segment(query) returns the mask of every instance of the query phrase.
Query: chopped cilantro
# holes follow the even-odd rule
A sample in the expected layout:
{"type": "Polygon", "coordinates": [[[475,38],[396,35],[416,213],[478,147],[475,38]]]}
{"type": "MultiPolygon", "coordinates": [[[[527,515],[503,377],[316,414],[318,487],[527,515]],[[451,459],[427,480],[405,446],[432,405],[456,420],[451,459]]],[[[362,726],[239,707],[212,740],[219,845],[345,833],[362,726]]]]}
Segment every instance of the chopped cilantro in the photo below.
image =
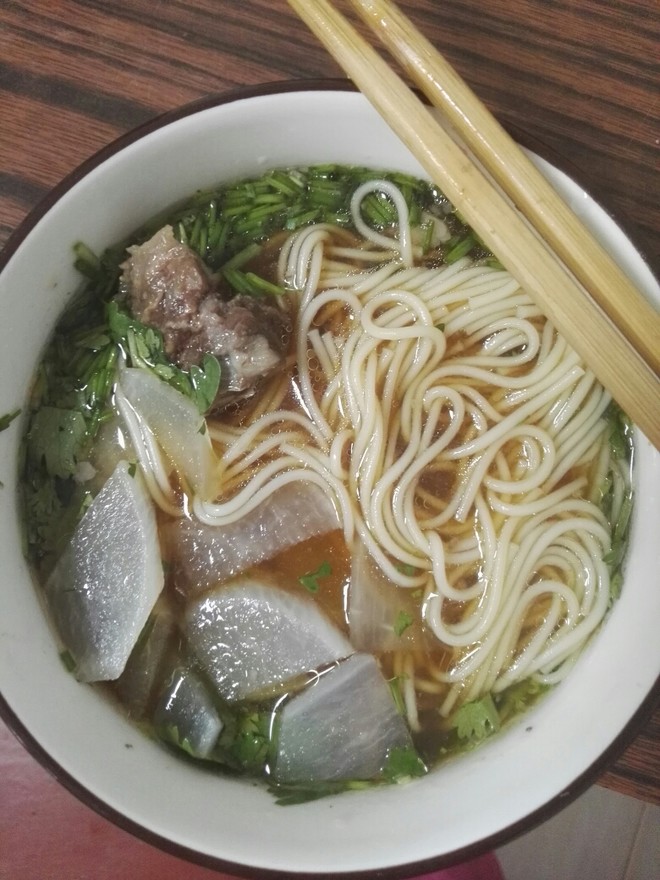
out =
{"type": "Polygon", "coordinates": [[[187,737],[182,737],[178,728],[176,725],[168,725],[162,727],[160,731],[161,738],[165,741],[170,743],[180,749],[193,758],[200,758],[190,741],[187,737]]]}
{"type": "Polygon", "coordinates": [[[333,795],[352,790],[361,790],[373,787],[376,783],[370,781],[356,780],[347,780],[345,781],[334,781],[281,785],[274,784],[270,786],[271,793],[275,796],[277,805],[284,806],[299,805],[333,795]]]}
{"type": "Polygon", "coordinates": [[[620,597],[623,584],[623,575],[621,571],[617,571],[610,577],[610,600],[615,601],[620,597]]]}
{"type": "Polygon", "coordinates": [[[419,573],[419,570],[410,564],[408,563],[400,563],[396,566],[398,571],[407,576],[413,577],[419,573]]]}
{"type": "Polygon", "coordinates": [[[220,363],[212,354],[205,354],[201,366],[193,365],[188,372],[180,368],[171,362],[165,354],[162,334],[153,328],[143,324],[123,310],[117,302],[113,301],[108,304],[106,312],[109,331],[114,342],[122,347],[131,366],[148,369],[180,392],[193,400],[202,415],[208,410],[216,396],[220,381],[220,363]]]}
{"type": "Polygon", "coordinates": [[[87,245],[82,242],[77,242],[73,248],[75,257],[74,266],[80,273],[90,279],[96,279],[102,270],[102,263],[98,257],[87,245]]]}
{"type": "Polygon", "coordinates": [[[455,262],[467,255],[477,246],[477,239],[473,233],[469,233],[462,238],[456,239],[451,239],[445,252],[444,257],[446,263],[450,264],[455,262]]]}
{"type": "Polygon", "coordinates": [[[209,758],[227,769],[241,774],[262,775],[270,755],[271,739],[272,709],[255,704],[233,707],[219,701],[216,706],[223,722],[223,728],[209,758]]]}
{"type": "Polygon", "coordinates": [[[413,778],[419,777],[425,775],[428,771],[426,766],[412,746],[393,748],[389,751],[385,765],[383,768],[382,773],[385,780],[391,783],[401,783],[413,778]]]}
{"type": "Polygon", "coordinates": [[[620,408],[615,404],[611,404],[606,414],[608,422],[608,439],[613,457],[620,460],[628,457],[631,443],[631,425],[630,421],[620,408]]]}
{"type": "Polygon", "coordinates": [[[0,416],[0,432],[6,430],[9,426],[19,415],[21,411],[19,408],[13,411],[0,416]]]}
{"type": "Polygon", "coordinates": [[[318,592],[320,586],[318,581],[322,577],[326,577],[332,574],[332,569],[330,563],[327,561],[323,561],[319,567],[315,571],[309,572],[299,577],[299,581],[309,592],[314,593],[318,592]]]}
{"type": "Polygon", "coordinates": [[[408,611],[403,610],[398,613],[393,628],[395,633],[399,638],[413,623],[413,617],[408,611]]]}
{"type": "Polygon", "coordinates": [[[397,676],[387,681],[398,713],[403,716],[405,715],[405,706],[402,692],[401,677],[397,676]]]}
{"type": "Polygon", "coordinates": [[[453,725],[456,729],[459,739],[466,740],[477,743],[499,730],[501,724],[499,715],[492,697],[489,693],[481,699],[466,703],[457,710],[452,720],[453,725]]]}
{"type": "Polygon", "coordinates": [[[75,471],[79,453],[87,437],[87,426],[83,415],[78,411],[56,407],[44,406],[36,412],[32,419],[28,433],[29,453],[33,460],[37,461],[43,458],[48,473],[55,477],[66,478],[72,475],[75,471]]]}
{"type": "Polygon", "coordinates": [[[609,522],[611,533],[611,548],[604,558],[610,574],[610,602],[619,597],[623,580],[623,566],[628,546],[633,500],[632,481],[625,478],[623,472],[630,469],[632,458],[632,424],[617,404],[611,403],[606,413],[608,425],[608,439],[611,460],[609,469],[600,488],[599,506],[609,522]]]}
{"type": "Polygon", "coordinates": [[[270,282],[252,272],[243,272],[227,264],[222,272],[223,277],[236,293],[251,296],[256,296],[269,295],[280,296],[285,294],[285,290],[281,287],[270,282]]]}
{"type": "Polygon", "coordinates": [[[60,654],[60,659],[67,671],[71,673],[75,671],[77,665],[75,660],[72,654],[67,650],[63,650],[60,654]]]}
{"type": "MultiPolygon", "coordinates": [[[[207,353],[203,357],[202,367],[194,365],[190,367],[190,381],[197,400],[199,410],[203,413],[209,409],[214,400],[218,390],[220,381],[220,365],[216,357],[207,353]]],[[[205,421],[202,426],[205,428],[205,421]]]]}
{"type": "Polygon", "coordinates": [[[532,677],[525,679],[510,686],[494,697],[500,722],[503,723],[527,710],[548,690],[548,686],[542,684],[532,677]]]}
{"type": "Polygon", "coordinates": [[[246,714],[240,718],[232,743],[228,750],[232,763],[244,772],[257,773],[262,771],[268,757],[270,748],[270,714],[254,711],[246,714]]]}

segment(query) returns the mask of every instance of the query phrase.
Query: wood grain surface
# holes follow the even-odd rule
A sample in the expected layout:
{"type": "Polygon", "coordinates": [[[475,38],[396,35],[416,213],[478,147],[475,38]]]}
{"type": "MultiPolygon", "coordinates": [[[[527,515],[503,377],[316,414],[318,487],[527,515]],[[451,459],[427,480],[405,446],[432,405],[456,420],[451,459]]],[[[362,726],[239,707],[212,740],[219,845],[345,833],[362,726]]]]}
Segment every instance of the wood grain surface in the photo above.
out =
{"type": "MultiPolygon", "coordinates": [[[[342,77],[339,69],[282,0],[11,0],[2,0],[0,7],[0,247],[50,188],[102,146],[140,123],[193,100],[242,86],[291,79],[342,77]]],[[[636,244],[657,276],[660,270],[660,0],[505,0],[401,0],[400,6],[448,58],[496,115],[523,141],[570,174],[610,212],[636,244]]],[[[635,739],[599,780],[603,785],[660,804],[660,712],[657,708],[635,739]]]]}

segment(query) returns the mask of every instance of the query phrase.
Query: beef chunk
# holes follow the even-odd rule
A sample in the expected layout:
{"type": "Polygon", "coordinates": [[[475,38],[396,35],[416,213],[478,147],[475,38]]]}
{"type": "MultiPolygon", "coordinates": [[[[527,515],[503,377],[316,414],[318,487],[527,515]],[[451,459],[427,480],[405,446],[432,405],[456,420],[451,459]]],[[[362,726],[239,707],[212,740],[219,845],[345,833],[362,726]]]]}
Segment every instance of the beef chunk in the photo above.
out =
{"type": "Polygon", "coordinates": [[[288,346],[290,324],[285,314],[278,308],[249,296],[239,295],[226,302],[217,297],[209,296],[201,303],[198,315],[200,328],[188,337],[187,343],[178,353],[179,362],[185,367],[200,363],[205,352],[211,353],[217,357],[221,365],[221,391],[244,394],[250,390],[260,378],[270,374],[281,365],[288,346]]]}
{"type": "Polygon", "coordinates": [[[162,332],[166,354],[183,369],[201,363],[206,352],[215,355],[221,364],[220,388],[211,410],[217,410],[239,395],[246,396],[253,393],[261,379],[283,366],[292,328],[288,317],[278,306],[247,296],[237,296],[224,300],[214,279],[196,253],[176,240],[171,227],[166,226],[142,245],[129,249],[129,259],[123,264],[122,286],[132,313],[138,320],[162,332]]]}
{"type": "Polygon", "coordinates": [[[175,360],[181,342],[179,337],[187,334],[197,326],[200,305],[212,290],[211,280],[202,261],[194,251],[176,239],[170,226],[165,226],[144,244],[129,249],[130,258],[122,265],[122,284],[128,295],[128,303],[133,315],[144,324],[155,327],[163,333],[166,353],[175,360]]]}

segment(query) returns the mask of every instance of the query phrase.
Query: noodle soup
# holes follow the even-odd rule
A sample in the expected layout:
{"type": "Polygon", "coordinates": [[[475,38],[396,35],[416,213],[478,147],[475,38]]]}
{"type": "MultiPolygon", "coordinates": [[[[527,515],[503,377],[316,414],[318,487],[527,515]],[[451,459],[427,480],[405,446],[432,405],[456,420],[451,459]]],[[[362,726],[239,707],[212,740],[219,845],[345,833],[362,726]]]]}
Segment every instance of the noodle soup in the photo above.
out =
{"type": "Polygon", "coordinates": [[[186,757],[235,773],[266,778],[283,803],[343,789],[404,781],[495,733],[566,675],[617,595],[631,505],[629,426],[608,395],[526,295],[432,186],[406,176],[338,165],[282,170],[194,197],[99,257],[78,245],[78,265],[87,279],[77,300],[62,318],[36,379],[26,440],[24,509],[29,553],[62,643],[62,657],[80,680],[98,683],[144,729],[186,757]]]}

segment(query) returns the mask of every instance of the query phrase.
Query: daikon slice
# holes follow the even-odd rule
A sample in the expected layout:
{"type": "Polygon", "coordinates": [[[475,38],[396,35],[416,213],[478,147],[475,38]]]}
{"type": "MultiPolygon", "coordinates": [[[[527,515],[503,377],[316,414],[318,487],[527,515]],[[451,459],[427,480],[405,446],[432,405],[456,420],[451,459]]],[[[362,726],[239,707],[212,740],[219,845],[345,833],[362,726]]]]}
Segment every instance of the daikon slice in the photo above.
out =
{"type": "Polygon", "coordinates": [[[122,673],[131,652],[162,589],[164,580],[155,517],[151,502],[139,473],[131,476],[127,462],[120,462],[91,504],[75,530],[71,542],[59,560],[46,584],[46,592],[55,624],[76,665],[76,676],[83,681],[115,680],[122,673]]]}
{"type": "Polygon", "coordinates": [[[189,645],[207,676],[214,684],[219,694],[228,701],[256,698],[289,680],[349,655],[354,651],[351,644],[317,607],[313,600],[287,592],[270,585],[246,579],[219,587],[211,593],[191,602],[186,613],[186,631],[189,645]]]}
{"type": "Polygon", "coordinates": [[[176,572],[177,586],[190,595],[198,594],[305,540],[341,527],[333,503],[320,487],[312,483],[297,481],[285,485],[276,491],[264,502],[244,517],[226,525],[207,525],[194,518],[183,518],[170,523],[164,531],[171,562],[176,572]]]}
{"type": "Polygon", "coordinates": [[[154,714],[154,724],[164,738],[196,757],[207,758],[215,745],[224,725],[215,707],[211,696],[198,676],[183,667],[173,671],[167,686],[159,701],[154,714]]]}
{"type": "Polygon", "coordinates": [[[170,673],[174,659],[178,659],[175,649],[178,637],[174,616],[164,602],[161,608],[157,605],[145,625],[121,675],[116,682],[115,689],[123,704],[133,718],[139,719],[143,718],[163,684],[162,678],[170,673]]]}
{"type": "Polygon", "coordinates": [[[398,713],[389,687],[383,677],[373,656],[366,654],[355,654],[323,674],[312,684],[286,702],[279,713],[276,756],[273,771],[275,781],[282,784],[375,778],[383,769],[393,749],[413,748],[411,737],[404,720],[398,713]]]}
{"type": "Polygon", "coordinates": [[[111,475],[120,461],[137,461],[137,456],[129,434],[121,417],[118,413],[112,413],[109,417],[103,420],[96,435],[90,455],[89,463],[95,472],[90,484],[91,490],[96,494],[111,475]]]}
{"type": "Polygon", "coordinates": [[[426,638],[422,618],[421,604],[414,591],[398,586],[390,581],[369,554],[363,544],[359,542],[353,554],[347,605],[350,638],[356,650],[374,653],[390,652],[403,649],[410,650],[424,650],[426,638]]]}
{"type": "Polygon", "coordinates": [[[127,368],[121,371],[119,383],[121,390],[135,411],[146,423],[155,436],[167,457],[192,492],[205,500],[211,500],[216,496],[218,487],[218,462],[207,431],[205,419],[191,400],[146,369],[136,368],[127,368]]]}

